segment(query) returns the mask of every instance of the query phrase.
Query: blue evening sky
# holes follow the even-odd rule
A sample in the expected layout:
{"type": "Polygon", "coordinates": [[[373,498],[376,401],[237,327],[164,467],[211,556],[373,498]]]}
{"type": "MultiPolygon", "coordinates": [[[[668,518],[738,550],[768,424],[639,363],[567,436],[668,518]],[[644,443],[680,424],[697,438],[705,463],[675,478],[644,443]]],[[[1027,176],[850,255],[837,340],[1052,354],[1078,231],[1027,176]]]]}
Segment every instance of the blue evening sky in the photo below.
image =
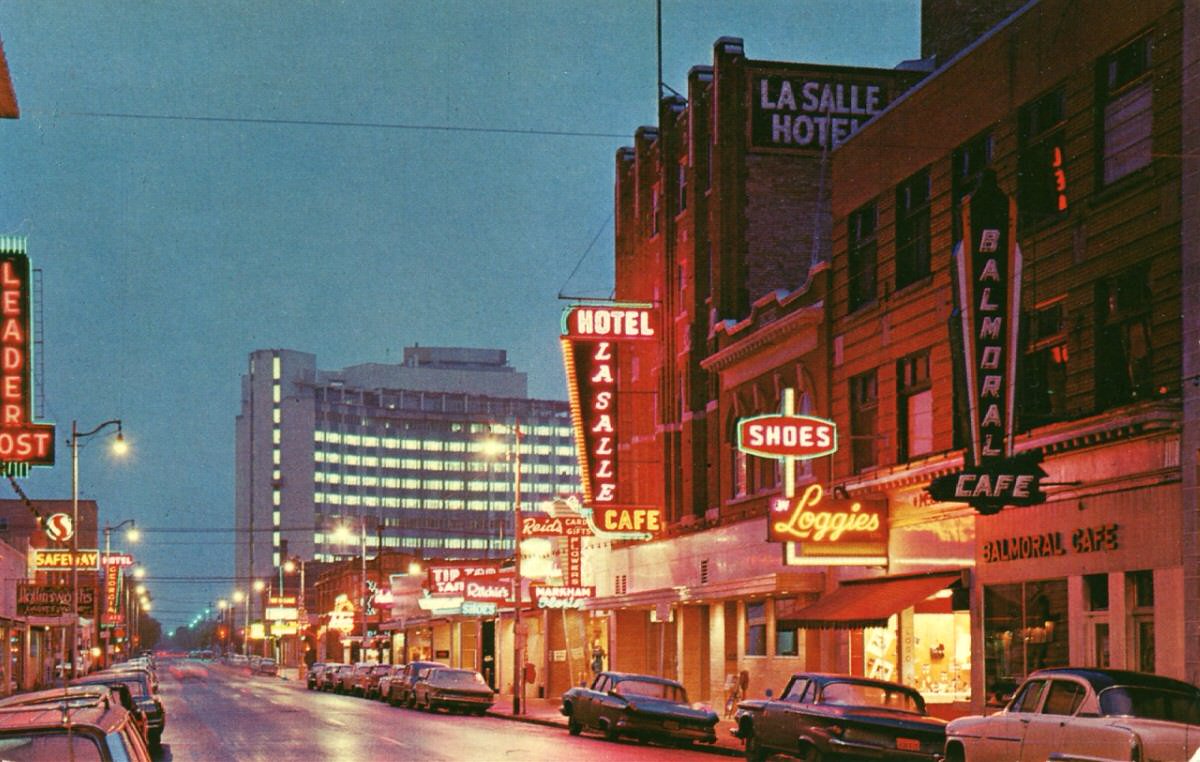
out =
{"type": "MultiPolygon", "coordinates": [[[[135,449],[130,461],[114,464],[95,439],[81,450],[80,496],[100,501],[102,523],[132,518],[149,531],[136,552],[153,576],[232,577],[231,533],[170,533],[154,529],[233,526],[233,430],[248,353],[257,348],[289,348],[316,353],[320,368],[397,360],[409,344],[503,348],[537,397],[566,399],[558,342],[560,295],[608,297],[612,288],[612,196],[614,152],[655,117],[656,38],[654,0],[329,0],[128,0],[8,0],[0,5],[0,32],[22,114],[0,124],[0,233],[26,235],[33,266],[44,271],[44,418],[58,424],[59,464],[23,481],[33,499],[69,498],[70,466],[66,441],[73,418],[82,430],[119,416],[135,449]]],[[[663,79],[683,93],[690,66],[712,63],[712,43],[722,35],[743,37],[749,58],[887,67],[919,56],[919,0],[663,0],[663,79]]],[[[150,582],[160,620],[168,631],[232,589],[230,581],[183,582],[150,582]]]]}

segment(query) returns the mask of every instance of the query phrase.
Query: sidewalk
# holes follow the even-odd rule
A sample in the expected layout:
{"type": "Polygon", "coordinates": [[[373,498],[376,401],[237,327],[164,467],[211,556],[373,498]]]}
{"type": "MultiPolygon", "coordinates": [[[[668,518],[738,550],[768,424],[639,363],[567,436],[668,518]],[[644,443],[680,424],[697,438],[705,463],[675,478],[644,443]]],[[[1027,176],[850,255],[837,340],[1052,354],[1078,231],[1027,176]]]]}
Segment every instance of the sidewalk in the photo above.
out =
{"type": "MultiPolygon", "coordinates": [[[[567,720],[560,712],[561,703],[558,698],[550,699],[526,698],[525,712],[517,717],[512,714],[512,694],[496,694],[494,703],[486,714],[503,719],[560,728],[566,734],[567,720]]],[[[731,756],[743,756],[743,747],[741,741],[733,737],[729,732],[732,722],[726,719],[720,719],[715,727],[717,741],[714,745],[694,744],[693,749],[731,756]]]]}

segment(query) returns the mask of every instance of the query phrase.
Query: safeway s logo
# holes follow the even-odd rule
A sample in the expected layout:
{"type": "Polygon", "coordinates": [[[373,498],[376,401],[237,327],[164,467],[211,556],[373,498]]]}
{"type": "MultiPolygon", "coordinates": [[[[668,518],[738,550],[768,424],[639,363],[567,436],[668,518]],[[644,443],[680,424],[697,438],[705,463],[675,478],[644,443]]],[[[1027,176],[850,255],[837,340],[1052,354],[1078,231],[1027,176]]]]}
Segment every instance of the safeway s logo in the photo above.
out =
{"type": "Polygon", "coordinates": [[[69,514],[63,513],[57,513],[50,516],[45,523],[45,531],[47,535],[52,541],[63,542],[71,539],[74,533],[73,522],[72,518],[69,514]]]}

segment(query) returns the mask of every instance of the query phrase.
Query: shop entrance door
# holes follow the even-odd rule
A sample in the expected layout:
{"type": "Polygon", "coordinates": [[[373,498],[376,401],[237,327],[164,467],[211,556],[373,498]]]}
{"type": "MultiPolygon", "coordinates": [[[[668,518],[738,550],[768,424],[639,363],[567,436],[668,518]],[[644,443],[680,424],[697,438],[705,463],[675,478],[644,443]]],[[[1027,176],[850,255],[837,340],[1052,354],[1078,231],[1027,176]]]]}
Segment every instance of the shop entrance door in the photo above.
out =
{"type": "Polygon", "coordinates": [[[493,690],[497,690],[497,682],[495,672],[495,620],[484,620],[482,624],[480,649],[481,655],[481,670],[484,677],[493,690]]]}

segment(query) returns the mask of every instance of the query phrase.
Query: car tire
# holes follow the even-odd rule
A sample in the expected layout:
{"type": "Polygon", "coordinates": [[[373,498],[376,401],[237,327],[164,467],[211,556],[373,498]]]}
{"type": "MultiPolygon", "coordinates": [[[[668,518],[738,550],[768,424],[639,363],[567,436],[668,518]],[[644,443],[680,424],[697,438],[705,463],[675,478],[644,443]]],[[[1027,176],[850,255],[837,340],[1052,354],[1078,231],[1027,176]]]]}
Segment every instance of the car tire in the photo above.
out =
{"type": "Polygon", "coordinates": [[[800,758],[805,762],[822,762],[824,755],[815,746],[809,745],[805,745],[801,750],[800,758]]]}
{"type": "Polygon", "coordinates": [[[611,742],[615,742],[619,741],[620,735],[615,723],[605,723],[603,730],[605,739],[611,742]]]}
{"type": "Polygon", "coordinates": [[[744,758],[750,762],[764,762],[767,758],[767,753],[751,730],[748,735],[745,735],[744,754],[744,758]]]}
{"type": "Polygon", "coordinates": [[[579,736],[582,732],[584,726],[572,716],[568,717],[568,718],[567,728],[570,735],[575,736],[579,736]]]}

